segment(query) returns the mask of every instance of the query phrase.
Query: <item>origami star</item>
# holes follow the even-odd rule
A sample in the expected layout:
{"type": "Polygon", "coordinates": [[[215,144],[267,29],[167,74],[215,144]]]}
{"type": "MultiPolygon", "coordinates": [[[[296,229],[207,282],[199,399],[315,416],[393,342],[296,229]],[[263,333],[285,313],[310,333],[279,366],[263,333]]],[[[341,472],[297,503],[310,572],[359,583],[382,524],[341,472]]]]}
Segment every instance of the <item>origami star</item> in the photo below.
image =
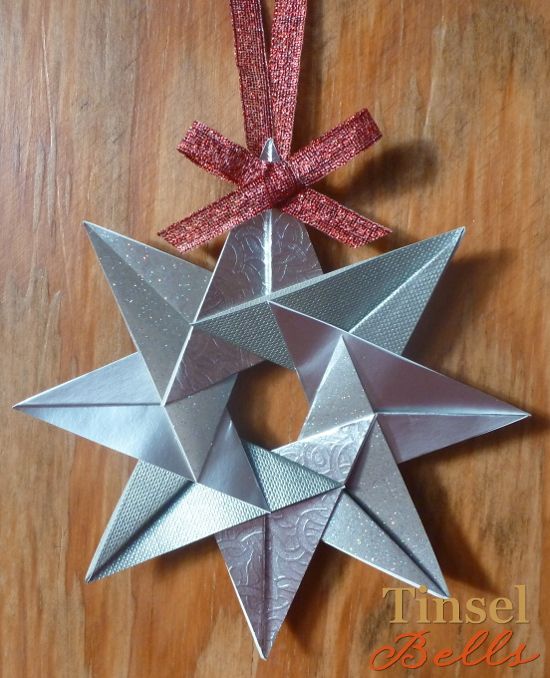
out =
{"type": "MultiPolygon", "coordinates": [[[[446,586],[427,537],[397,469],[396,463],[517,421],[526,413],[399,357],[462,233],[446,234],[300,284],[266,293],[263,283],[253,291],[257,296],[241,305],[222,298],[208,322],[248,312],[263,314],[278,331],[265,333],[265,322],[255,347],[259,354],[282,356],[279,362],[295,365],[312,404],[299,440],[271,452],[240,440],[225,408],[234,378],[227,379],[191,395],[172,400],[170,380],[162,398],[157,383],[168,354],[180,365],[180,355],[173,348],[175,322],[187,334],[202,323],[197,316],[209,274],[186,262],[100,228],[89,225],[90,236],[140,352],[27,400],[18,406],[33,415],[140,459],[108,526],[90,566],[88,580],[100,578],[215,533],[261,655],[268,655],[320,538],[344,552],[415,585],[425,584],[434,595],[447,596],[446,586]],[[301,311],[313,309],[324,319],[312,318],[301,311]]],[[[232,271],[221,264],[220,275],[232,271]]]]}

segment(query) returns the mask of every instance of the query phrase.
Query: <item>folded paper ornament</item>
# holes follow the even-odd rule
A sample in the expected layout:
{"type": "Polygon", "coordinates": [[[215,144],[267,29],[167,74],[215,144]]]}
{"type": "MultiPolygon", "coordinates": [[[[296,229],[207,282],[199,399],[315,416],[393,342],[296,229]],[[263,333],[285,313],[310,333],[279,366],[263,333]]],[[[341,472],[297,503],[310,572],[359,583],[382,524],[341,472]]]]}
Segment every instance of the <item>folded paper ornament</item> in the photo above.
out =
{"type": "MultiPolygon", "coordinates": [[[[234,305],[223,298],[211,307],[220,309],[202,318],[201,309],[213,286],[213,276],[186,261],[90,224],[87,229],[139,352],[22,402],[16,407],[34,416],[139,459],[90,565],[87,580],[99,579],[211,535],[215,535],[260,654],[267,657],[320,540],[391,575],[441,596],[449,595],[438,563],[396,464],[525,418],[524,412],[416,364],[400,356],[462,234],[461,230],[443,234],[322,276],[312,260],[305,281],[268,292],[260,285],[251,301],[234,305]],[[230,328],[247,327],[245,353],[296,368],[312,405],[298,441],[272,451],[241,440],[225,408],[235,377],[211,377],[208,386],[189,394],[179,366],[193,332],[220,332],[222,344],[243,339],[230,328]],[[177,374],[182,395],[174,396],[177,374]]],[[[221,280],[225,266],[224,249],[217,270],[221,280]]]]}
{"type": "Polygon", "coordinates": [[[237,190],[165,230],[162,235],[182,252],[230,230],[213,273],[173,256],[90,223],[87,231],[138,352],[35,396],[15,406],[29,414],[139,460],[91,561],[87,581],[97,580],[214,534],[261,657],[267,658],[320,540],[396,578],[444,597],[449,595],[441,569],[397,466],[401,462],[522,420],[527,413],[401,357],[407,344],[464,231],[458,229],[324,275],[303,224],[307,224],[348,245],[360,246],[388,233],[385,228],[315,191],[312,185],[374,143],[381,133],[366,108],[299,151],[290,152],[307,0],[275,0],[270,53],[266,55],[260,0],[230,0],[247,144],[244,149],[203,124],[194,122],[178,149],[202,168],[237,185],[237,190]],[[311,406],[298,440],[270,451],[240,438],[226,407],[237,374],[264,359],[297,371],[311,406]]]}

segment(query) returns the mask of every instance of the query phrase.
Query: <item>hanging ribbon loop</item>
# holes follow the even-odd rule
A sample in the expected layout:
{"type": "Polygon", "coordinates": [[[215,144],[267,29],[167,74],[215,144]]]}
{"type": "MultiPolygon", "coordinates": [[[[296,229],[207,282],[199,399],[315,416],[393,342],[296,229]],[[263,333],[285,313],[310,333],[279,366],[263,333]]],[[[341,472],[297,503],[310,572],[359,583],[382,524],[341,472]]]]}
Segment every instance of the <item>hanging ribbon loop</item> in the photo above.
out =
{"type": "Polygon", "coordinates": [[[306,12],[306,0],[275,0],[270,55],[267,59],[260,0],[230,0],[247,147],[242,147],[200,122],[194,122],[177,149],[205,170],[237,185],[239,189],[167,228],[159,234],[182,252],[200,245],[269,208],[277,207],[333,238],[352,246],[358,246],[388,234],[388,229],[348,209],[309,187],[331,172],[345,164],[380,138],[381,133],[368,111],[364,109],[295,153],[290,153],[306,12]],[[277,163],[265,163],[259,157],[266,142],[271,137],[282,160],[277,163]]]}
{"type": "Polygon", "coordinates": [[[274,11],[268,67],[270,86],[274,139],[278,152],[282,158],[287,158],[290,154],[297,96],[301,56],[305,26],[307,4],[307,0],[287,0],[286,2],[276,1],[274,11]]]}

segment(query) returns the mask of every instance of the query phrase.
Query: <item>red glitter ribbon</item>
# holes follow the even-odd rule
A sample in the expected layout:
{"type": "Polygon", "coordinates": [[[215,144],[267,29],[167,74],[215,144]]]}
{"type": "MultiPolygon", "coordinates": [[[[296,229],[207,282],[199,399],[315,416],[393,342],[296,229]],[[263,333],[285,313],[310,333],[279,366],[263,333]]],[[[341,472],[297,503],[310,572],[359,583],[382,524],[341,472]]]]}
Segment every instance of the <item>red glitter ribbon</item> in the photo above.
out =
{"type": "Polygon", "coordinates": [[[314,190],[311,186],[381,138],[381,133],[368,111],[364,109],[295,153],[290,154],[307,0],[276,0],[274,12],[269,60],[266,53],[260,0],[230,0],[244,120],[248,151],[202,123],[194,122],[177,149],[191,160],[210,172],[237,185],[237,190],[165,229],[160,235],[182,252],[200,245],[268,209],[276,207],[341,242],[356,247],[386,235],[387,229],[314,190]],[[273,139],[281,160],[267,163],[259,157],[268,139],[273,139]]]}

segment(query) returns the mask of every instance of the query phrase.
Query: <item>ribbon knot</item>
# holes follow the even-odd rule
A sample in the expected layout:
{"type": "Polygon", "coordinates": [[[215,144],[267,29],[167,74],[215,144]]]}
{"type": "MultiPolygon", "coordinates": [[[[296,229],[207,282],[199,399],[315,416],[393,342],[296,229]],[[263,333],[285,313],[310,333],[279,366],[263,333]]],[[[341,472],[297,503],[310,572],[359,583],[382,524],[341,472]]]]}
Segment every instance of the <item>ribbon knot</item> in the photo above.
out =
{"type": "Polygon", "coordinates": [[[290,164],[284,161],[279,162],[265,162],[262,174],[262,180],[267,193],[270,206],[276,207],[281,205],[301,191],[304,187],[302,183],[295,174],[290,164]]]}
{"type": "Polygon", "coordinates": [[[241,147],[202,123],[194,122],[177,149],[190,160],[212,173],[237,185],[238,189],[165,229],[159,234],[182,252],[198,246],[270,208],[277,207],[299,220],[346,244],[356,247],[386,235],[389,230],[309,187],[379,140],[381,133],[368,111],[364,109],[295,153],[290,154],[307,0],[275,0],[269,61],[266,52],[260,0],[230,0],[232,16],[236,59],[239,72],[242,105],[248,149],[241,147]],[[259,157],[268,139],[273,139],[281,162],[265,162],[259,157]]]}

